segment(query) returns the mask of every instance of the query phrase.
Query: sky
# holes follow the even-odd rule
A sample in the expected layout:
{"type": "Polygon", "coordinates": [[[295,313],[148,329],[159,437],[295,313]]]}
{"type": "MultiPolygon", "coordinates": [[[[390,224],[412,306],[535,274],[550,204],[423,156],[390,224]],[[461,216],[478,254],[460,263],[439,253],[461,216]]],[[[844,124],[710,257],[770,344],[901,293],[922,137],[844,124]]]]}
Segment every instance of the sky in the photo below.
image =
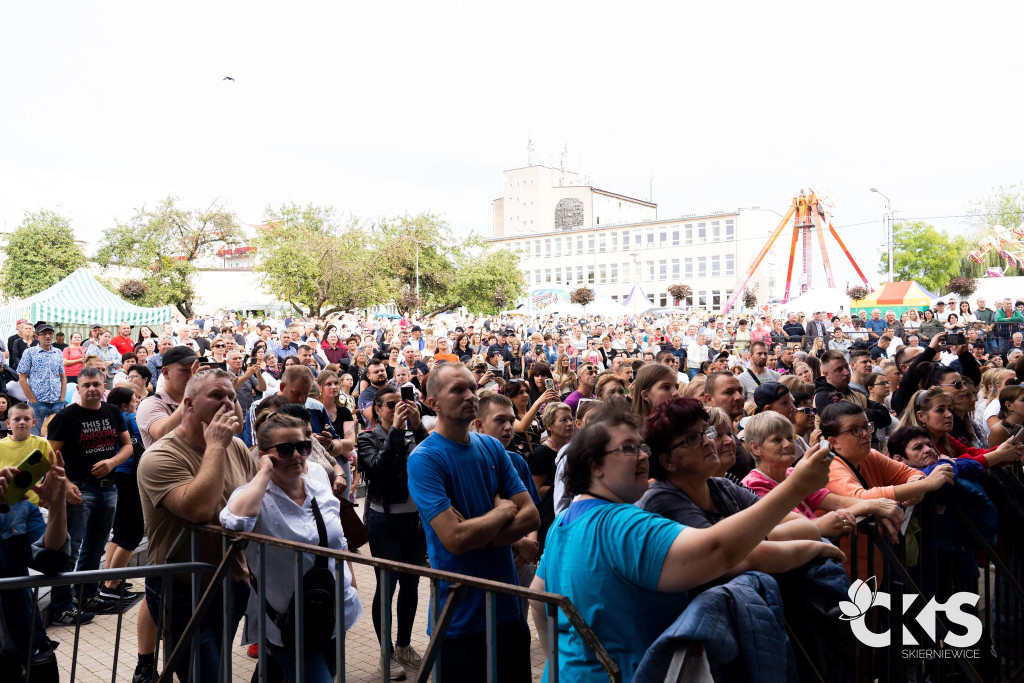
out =
{"type": "MultiPolygon", "coordinates": [[[[800,187],[827,189],[836,199],[835,222],[870,279],[876,281],[885,202],[871,187],[888,195],[903,218],[922,218],[951,233],[962,231],[966,206],[998,186],[1022,182],[1022,53],[1019,36],[1024,4],[1011,2],[707,3],[515,2],[270,3],[250,2],[84,2],[4,3],[0,21],[0,230],[12,231],[28,212],[48,207],[67,216],[91,255],[104,229],[169,195],[197,208],[218,200],[249,224],[259,222],[267,205],[315,203],[366,219],[427,211],[442,215],[458,232],[491,235],[491,201],[502,194],[502,170],[524,166],[531,141],[536,162],[580,171],[598,188],[657,201],[660,218],[752,206],[784,213],[800,187]]],[[[832,259],[840,285],[854,275],[833,246],[832,259]]]]}

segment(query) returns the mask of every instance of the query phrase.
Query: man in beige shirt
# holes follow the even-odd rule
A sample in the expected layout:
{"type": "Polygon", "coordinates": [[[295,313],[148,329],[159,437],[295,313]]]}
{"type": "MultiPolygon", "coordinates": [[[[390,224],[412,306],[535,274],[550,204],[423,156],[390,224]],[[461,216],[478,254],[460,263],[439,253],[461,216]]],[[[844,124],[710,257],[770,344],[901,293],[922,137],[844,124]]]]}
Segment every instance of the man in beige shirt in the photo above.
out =
{"type": "MultiPolygon", "coordinates": [[[[235,407],[234,378],[224,370],[206,370],[198,373],[189,380],[180,406],[181,424],[148,448],[138,467],[139,488],[149,545],[148,556],[150,564],[190,561],[189,542],[184,542],[173,557],[167,554],[179,533],[189,525],[216,522],[232,491],[253,479],[257,472],[256,464],[242,441],[234,437],[241,426],[235,407]]],[[[240,552],[231,567],[234,612],[227,616],[217,606],[207,613],[199,629],[200,645],[200,665],[196,678],[190,679],[191,653],[182,657],[175,670],[180,680],[216,681],[220,666],[222,625],[225,617],[233,634],[247,605],[249,590],[244,556],[240,552]]],[[[166,647],[173,649],[192,613],[190,574],[175,576],[169,593],[170,633],[166,647]]],[[[196,561],[218,564],[223,555],[219,536],[199,534],[196,561]]],[[[151,579],[146,580],[146,599],[151,614],[159,615],[162,581],[151,579]]],[[[221,598],[217,597],[213,605],[219,606],[221,598]]],[[[201,586],[209,580],[201,576],[201,586]]]]}

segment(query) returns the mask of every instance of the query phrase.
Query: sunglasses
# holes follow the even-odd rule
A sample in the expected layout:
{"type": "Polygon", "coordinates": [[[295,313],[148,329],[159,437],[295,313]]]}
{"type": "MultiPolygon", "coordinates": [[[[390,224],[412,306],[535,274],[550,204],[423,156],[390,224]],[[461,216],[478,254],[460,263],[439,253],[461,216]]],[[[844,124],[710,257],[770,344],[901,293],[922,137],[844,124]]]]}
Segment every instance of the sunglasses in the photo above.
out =
{"type": "Polygon", "coordinates": [[[312,451],[312,440],[303,440],[295,442],[283,442],[271,447],[272,450],[276,450],[279,456],[285,459],[289,459],[297,452],[300,457],[306,457],[310,455],[312,451]]]}
{"type": "Polygon", "coordinates": [[[226,348],[226,345],[224,344],[216,344],[212,345],[212,348],[226,348]]]}
{"type": "Polygon", "coordinates": [[[962,380],[958,380],[951,383],[944,383],[939,386],[951,386],[958,390],[962,390],[965,386],[965,382],[962,380]]]}
{"type": "Polygon", "coordinates": [[[389,409],[393,409],[402,401],[387,401],[380,404],[384,407],[386,407],[389,409]]]}
{"type": "Polygon", "coordinates": [[[812,416],[816,415],[816,409],[812,407],[804,407],[802,408],[797,408],[797,411],[802,413],[808,416],[812,416]]]}

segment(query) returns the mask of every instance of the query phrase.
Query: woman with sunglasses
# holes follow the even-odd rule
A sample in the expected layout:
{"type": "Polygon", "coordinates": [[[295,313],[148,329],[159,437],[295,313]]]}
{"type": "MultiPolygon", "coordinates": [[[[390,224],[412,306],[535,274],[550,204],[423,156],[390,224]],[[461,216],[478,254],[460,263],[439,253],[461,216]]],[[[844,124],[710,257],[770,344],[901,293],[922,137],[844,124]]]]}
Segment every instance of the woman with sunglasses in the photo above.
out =
{"type": "Polygon", "coordinates": [[[966,445],[953,435],[955,399],[940,386],[934,386],[929,389],[916,392],[905,410],[899,426],[916,426],[925,428],[932,440],[932,444],[941,456],[949,458],[967,457],[978,461],[986,469],[993,466],[1014,461],[1024,457],[1024,440],[1019,446],[1006,440],[994,448],[978,448],[966,445]]]}
{"type": "MultiPolygon", "coordinates": [[[[234,491],[220,515],[220,522],[225,528],[272,536],[285,540],[316,545],[321,542],[318,526],[325,527],[327,547],[337,550],[348,549],[340,521],[340,505],[328,486],[304,473],[305,463],[313,448],[312,441],[306,438],[300,420],[286,415],[272,415],[262,423],[257,435],[259,454],[259,471],[252,481],[234,491]]],[[[285,579],[294,573],[294,553],[280,548],[266,547],[264,551],[265,574],[256,576],[256,580],[264,583],[266,602],[278,615],[286,613],[294,597],[291,581],[285,579]]],[[[305,680],[328,683],[336,672],[334,639],[324,648],[304,653],[305,680]]],[[[267,651],[291,681],[295,680],[296,651],[285,647],[281,629],[269,617],[265,624],[267,651]]],[[[343,597],[345,629],[351,629],[362,613],[350,563],[345,563],[343,585],[336,588],[343,597]]],[[[253,590],[249,601],[244,639],[248,643],[256,642],[256,627],[259,614],[258,594],[253,590]]],[[[255,572],[260,565],[255,545],[250,545],[246,552],[249,567],[255,572]]],[[[314,566],[314,555],[304,554],[302,571],[306,572],[314,566]]],[[[333,575],[335,560],[329,559],[327,568],[333,575]]]]}
{"type": "MultiPolygon", "coordinates": [[[[634,504],[647,490],[652,461],[646,453],[636,417],[613,406],[605,407],[571,442],[566,455],[565,481],[568,495],[575,497],[570,506],[556,518],[547,536],[547,548],[530,589],[564,594],[575,604],[622,671],[622,680],[632,680],[642,657],[657,637],[686,609],[689,591],[729,573],[753,567],[781,571],[819,557],[842,557],[838,549],[817,539],[767,543],[761,542],[803,497],[817,488],[827,479],[827,460],[817,451],[803,460],[793,475],[753,509],[745,509],[709,528],[692,528],[639,509],[634,504]]],[[[676,399],[656,408],[652,420],[665,414],[665,428],[656,431],[675,440],[651,445],[662,462],[674,469],[677,459],[715,460],[699,401],[676,399]],[[677,428],[676,404],[686,401],[684,412],[693,418],[686,427],[677,428]],[[676,444],[681,432],[686,443],[676,444]]],[[[599,680],[605,674],[595,655],[562,617],[557,619],[560,679],[576,681],[599,680]]],[[[546,643],[548,623],[544,604],[532,601],[531,610],[541,641],[546,643]]]]}
{"type": "Polygon", "coordinates": [[[226,362],[226,342],[222,337],[217,337],[212,341],[210,351],[210,357],[214,363],[222,363],[226,362]]]}
{"type": "MultiPolygon", "coordinates": [[[[416,402],[402,401],[399,390],[387,385],[374,396],[372,407],[372,428],[359,433],[357,447],[360,471],[367,481],[367,525],[370,549],[374,557],[423,566],[426,555],[426,540],[416,507],[409,494],[407,464],[409,455],[428,435],[422,424],[416,402]]],[[[418,577],[410,574],[398,574],[397,580],[392,580],[388,587],[392,604],[396,583],[399,590],[397,605],[397,633],[392,647],[391,673],[393,678],[406,667],[418,670],[421,656],[410,646],[411,633],[418,603],[418,577]]],[[[382,634],[381,615],[382,594],[379,571],[375,570],[377,582],[373,600],[373,620],[378,642],[392,634],[382,634]]]]}

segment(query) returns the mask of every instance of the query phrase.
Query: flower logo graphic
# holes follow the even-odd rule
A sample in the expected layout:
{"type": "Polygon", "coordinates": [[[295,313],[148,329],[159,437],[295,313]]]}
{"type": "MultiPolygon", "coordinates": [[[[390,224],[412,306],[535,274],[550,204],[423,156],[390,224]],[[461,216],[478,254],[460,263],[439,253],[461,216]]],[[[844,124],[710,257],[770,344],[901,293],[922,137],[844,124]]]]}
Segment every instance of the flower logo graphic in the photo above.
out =
{"type": "Polygon", "coordinates": [[[844,621],[852,621],[862,618],[875,603],[877,596],[877,578],[873,576],[866,581],[858,579],[851,584],[848,593],[851,601],[840,601],[838,605],[843,614],[839,618],[844,621]]]}

